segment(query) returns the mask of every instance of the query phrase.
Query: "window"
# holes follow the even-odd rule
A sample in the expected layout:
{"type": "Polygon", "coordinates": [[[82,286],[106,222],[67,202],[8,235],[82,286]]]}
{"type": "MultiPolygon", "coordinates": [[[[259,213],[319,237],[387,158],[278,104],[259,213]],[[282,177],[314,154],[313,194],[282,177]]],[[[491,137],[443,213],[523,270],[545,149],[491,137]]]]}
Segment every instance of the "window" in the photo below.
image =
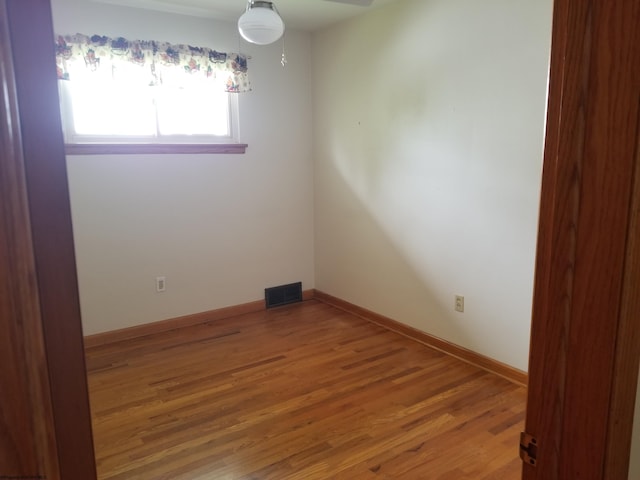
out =
{"type": "Polygon", "coordinates": [[[66,143],[222,143],[237,142],[237,97],[220,89],[214,89],[209,85],[173,86],[133,86],[126,83],[85,81],[61,82],[60,89],[66,143]]]}
{"type": "Polygon", "coordinates": [[[205,49],[148,42],[129,42],[123,39],[110,39],[77,35],[73,37],[59,37],[57,44],[58,73],[60,86],[61,109],[66,143],[70,146],[85,145],[80,153],[90,152],[86,145],[217,145],[239,145],[238,136],[237,92],[249,90],[246,75],[246,59],[205,49]]]}

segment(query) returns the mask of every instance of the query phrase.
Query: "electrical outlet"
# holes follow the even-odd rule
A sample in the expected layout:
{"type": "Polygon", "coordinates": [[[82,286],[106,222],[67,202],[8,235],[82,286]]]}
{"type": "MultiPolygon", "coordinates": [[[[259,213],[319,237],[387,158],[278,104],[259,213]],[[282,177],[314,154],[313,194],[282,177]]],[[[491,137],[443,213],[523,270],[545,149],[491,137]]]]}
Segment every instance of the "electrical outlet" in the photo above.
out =
{"type": "Polygon", "coordinates": [[[455,302],[454,307],[455,311],[462,313],[464,312],[464,296],[459,295],[455,295],[455,302]]]}
{"type": "Polygon", "coordinates": [[[166,277],[164,276],[159,276],[157,277],[156,278],[156,292],[165,292],[166,288],[166,277]]]}

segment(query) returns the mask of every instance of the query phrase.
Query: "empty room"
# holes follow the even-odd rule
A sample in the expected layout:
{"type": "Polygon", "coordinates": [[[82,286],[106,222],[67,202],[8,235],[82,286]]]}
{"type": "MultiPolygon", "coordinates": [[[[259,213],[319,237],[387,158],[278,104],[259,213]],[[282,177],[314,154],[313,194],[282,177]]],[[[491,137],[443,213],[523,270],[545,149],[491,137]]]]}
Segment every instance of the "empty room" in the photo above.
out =
{"type": "MultiPolygon", "coordinates": [[[[45,239],[47,219],[32,213],[40,208],[31,188],[28,205],[35,242],[33,262],[41,276],[38,305],[46,318],[49,303],[60,305],[68,321],[61,329],[25,323],[37,356],[65,358],[42,372],[28,362],[15,374],[40,378],[28,389],[40,416],[26,429],[49,454],[3,454],[0,474],[44,478],[79,478],[94,470],[98,479],[417,479],[494,480],[519,478],[551,449],[526,432],[528,389],[538,389],[540,376],[531,377],[530,362],[544,357],[532,329],[543,270],[544,238],[546,161],[553,138],[547,129],[552,30],[556,16],[553,0],[282,0],[275,2],[232,0],[50,0],[40,21],[50,24],[55,61],[29,67],[43,76],[58,73],[49,100],[57,105],[51,135],[61,140],[62,167],[48,178],[67,206],[49,220],[67,226],[67,236],[45,239]],[[74,419],[77,434],[58,433],[63,418],[74,419]],[[66,398],[63,390],[85,394],[66,398]]],[[[612,406],[621,383],[637,377],[637,354],[611,383],[612,406]]],[[[631,426],[627,417],[621,444],[628,469],[631,426]]],[[[636,395],[634,386],[618,410],[627,412],[636,395]]],[[[25,151],[25,184],[35,183],[25,151]]],[[[614,339],[633,324],[620,319],[614,339]]],[[[611,362],[626,362],[612,346],[611,362]]],[[[636,279],[626,272],[619,291],[636,279]]],[[[630,479],[640,470],[632,454],[630,479]]],[[[7,37],[17,44],[19,35],[9,27],[7,37]]],[[[9,3],[8,16],[23,18],[9,3]]],[[[574,377],[567,375],[568,403],[574,377]]],[[[18,79],[23,65],[14,53],[18,79]]],[[[632,250],[619,251],[630,262],[632,250]]]]}

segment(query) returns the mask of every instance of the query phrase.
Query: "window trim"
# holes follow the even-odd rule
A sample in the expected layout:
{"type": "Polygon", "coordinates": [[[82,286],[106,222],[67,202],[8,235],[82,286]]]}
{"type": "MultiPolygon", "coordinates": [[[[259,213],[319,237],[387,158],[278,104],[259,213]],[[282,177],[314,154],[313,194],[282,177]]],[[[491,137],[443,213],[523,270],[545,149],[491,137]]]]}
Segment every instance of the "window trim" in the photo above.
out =
{"type": "Polygon", "coordinates": [[[227,143],[197,144],[182,143],[176,144],[149,143],[143,144],[121,143],[76,143],[72,144],[65,144],[65,151],[67,155],[121,155],[152,154],[244,154],[248,145],[243,143],[227,143]]]}
{"type": "Polygon", "coordinates": [[[245,154],[248,144],[239,142],[239,103],[236,94],[229,94],[229,120],[230,136],[216,137],[198,135],[191,137],[183,135],[168,135],[153,137],[147,137],[133,136],[128,139],[123,136],[100,136],[78,135],[74,133],[70,95],[64,80],[59,80],[60,107],[66,155],[127,155],[150,154],[245,154]],[[219,138],[223,141],[211,141],[212,138],[219,138]]]}

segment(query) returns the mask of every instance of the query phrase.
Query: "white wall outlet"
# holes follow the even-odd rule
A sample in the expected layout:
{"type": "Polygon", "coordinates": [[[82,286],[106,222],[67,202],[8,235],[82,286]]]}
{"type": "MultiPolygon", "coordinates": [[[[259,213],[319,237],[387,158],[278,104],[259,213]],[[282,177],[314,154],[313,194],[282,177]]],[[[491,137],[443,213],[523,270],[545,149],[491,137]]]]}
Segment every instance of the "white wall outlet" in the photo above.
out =
{"type": "Polygon", "coordinates": [[[157,277],[156,278],[156,292],[165,292],[166,290],[166,277],[164,276],[159,276],[157,277]]]}
{"type": "Polygon", "coordinates": [[[454,307],[455,311],[463,313],[464,311],[464,296],[459,295],[455,295],[455,302],[454,307]]]}

